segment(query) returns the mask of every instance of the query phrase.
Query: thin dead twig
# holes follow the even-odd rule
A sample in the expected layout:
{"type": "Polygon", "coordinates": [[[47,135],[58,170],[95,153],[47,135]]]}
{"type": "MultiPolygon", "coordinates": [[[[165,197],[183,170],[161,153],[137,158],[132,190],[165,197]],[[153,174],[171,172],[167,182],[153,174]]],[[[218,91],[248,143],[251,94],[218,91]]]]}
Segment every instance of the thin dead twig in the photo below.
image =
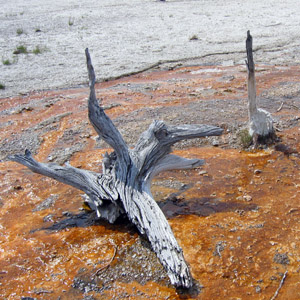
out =
{"type": "Polygon", "coordinates": [[[94,277],[100,274],[100,272],[101,272],[109,267],[110,265],[113,261],[116,255],[117,251],[117,245],[114,245],[114,253],[109,262],[104,266],[98,269],[93,275],[93,277],[94,277]]]}
{"type": "Polygon", "coordinates": [[[285,271],[284,275],[283,275],[278,288],[273,296],[270,300],[274,300],[278,295],[281,288],[284,282],[287,275],[287,271],[285,271]]]}
{"type": "Polygon", "coordinates": [[[284,102],[282,102],[280,106],[277,110],[278,113],[282,108],[284,104],[284,102]]]}

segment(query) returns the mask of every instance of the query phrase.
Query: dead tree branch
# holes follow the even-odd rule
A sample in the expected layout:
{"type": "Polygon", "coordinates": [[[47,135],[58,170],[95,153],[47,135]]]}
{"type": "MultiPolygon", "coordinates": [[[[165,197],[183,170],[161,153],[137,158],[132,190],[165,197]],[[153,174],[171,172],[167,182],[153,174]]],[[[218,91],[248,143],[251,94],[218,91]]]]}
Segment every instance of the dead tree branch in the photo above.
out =
{"type": "Polygon", "coordinates": [[[249,126],[249,134],[252,136],[254,144],[256,145],[258,141],[263,142],[266,137],[275,136],[273,125],[273,120],[269,112],[259,108],[257,108],[256,91],[255,69],[253,57],[252,41],[252,37],[248,29],[247,34],[246,45],[247,59],[246,63],[248,72],[248,102],[249,126]]]}
{"type": "Polygon", "coordinates": [[[90,96],[88,102],[89,119],[100,137],[110,145],[114,151],[110,154],[106,154],[103,160],[103,174],[75,168],[69,165],[65,166],[60,166],[53,164],[40,163],[35,161],[28,150],[22,155],[15,155],[8,158],[28,167],[34,172],[47,176],[70,185],[83,191],[88,195],[90,207],[97,212],[97,216],[105,219],[112,223],[122,214],[126,214],[131,221],[136,225],[141,234],[145,234],[148,238],[153,249],[168,273],[171,283],[177,286],[188,288],[192,286],[192,277],[188,265],[184,259],[182,250],[176,240],[169,224],[161,210],[152,196],[150,190],[151,179],[159,172],[172,169],[181,169],[197,167],[203,164],[203,160],[197,159],[186,159],[170,154],[172,145],[181,140],[222,134],[222,128],[206,125],[193,125],[167,126],[163,121],[154,121],[146,131],[140,137],[134,149],[129,149],[118,130],[99,104],[96,97],[95,86],[96,78],[88,49],[85,50],[89,77],[90,96]]]}

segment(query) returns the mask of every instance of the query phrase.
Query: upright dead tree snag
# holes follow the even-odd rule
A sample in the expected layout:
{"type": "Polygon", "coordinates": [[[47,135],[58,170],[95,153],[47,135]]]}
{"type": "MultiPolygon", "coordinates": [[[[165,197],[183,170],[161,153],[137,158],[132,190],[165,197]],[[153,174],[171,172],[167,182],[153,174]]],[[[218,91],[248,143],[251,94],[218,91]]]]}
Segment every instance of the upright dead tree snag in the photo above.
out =
{"type": "Polygon", "coordinates": [[[266,138],[275,136],[273,125],[273,121],[270,113],[262,109],[257,108],[256,94],[255,66],[254,65],[252,45],[252,37],[248,29],[247,34],[246,45],[247,59],[246,63],[248,71],[248,103],[249,125],[249,133],[255,146],[256,146],[258,142],[263,142],[266,138]]]}
{"type": "Polygon", "coordinates": [[[26,166],[34,172],[50,177],[84,191],[87,195],[90,207],[95,210],[99,218],[103,218],[112,223],[122,214],[126,214],[131,221],[136,225],[141,234],[145,234],[148,238],[154,251],[167,271],[172,284],[179,287],[188,288],[192,286],[192,277],[188,266],[184,259],[183,254],[164,215],[151,195],[150,184],[153,177],[160,172],[165,170],[194,168],[203,164],[203,160],[195,159],[187,159],[170,154],[172,145],[180,140],[208,136],[219,135],[223,132],[221,128],[207,125],[193,125],[167,126],[163,121],[154,121],[147,130],[140,137],[134,149],[129,149],[118,130],[99,104],[95,92],[95,75],[88,49],[86,49],[86,53],[90,92],[88,104],[89,119],[100,137],[115,150],[103,158],[103,174],[75,168],[70,165],[60,166],[55,164],[39,163],[33,158],[29,150],[25,150],[25,155],[13,155],[8,158],[26,166]]]}

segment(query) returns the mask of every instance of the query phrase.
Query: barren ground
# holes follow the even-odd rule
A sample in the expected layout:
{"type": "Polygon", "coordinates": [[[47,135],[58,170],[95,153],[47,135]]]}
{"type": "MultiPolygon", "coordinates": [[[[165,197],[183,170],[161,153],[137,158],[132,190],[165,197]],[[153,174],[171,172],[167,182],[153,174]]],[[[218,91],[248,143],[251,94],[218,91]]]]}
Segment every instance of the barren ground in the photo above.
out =
{"type": "MultiPolygon", "coordinates": [[[[275,293],[285,272],[287,277],[277,299],[299,299],[300,244],[299,205],[299,82],[300,68],[296,66],[257,66],[257,78],[260,106],[270,111],[276,121],[277,133],[280,139],[277,143],[259,151],[243,150],[240,143],[240,131],[247,125],[245,65],[231,67],[209,66],[182,67],[167,71],[158,70],[103,83],[97,85],[97,92],[108,114],[119,128],[129,145],[133,146],[140,133],[155,119],[163,119],[168,123],[204,123],[222,126],[225,130],[221,137],[183,142],[175,146],[174,151],[181,156],[204,158],[207,165],[196,170],[161,173],[153,182],[152,192],[168,218],[198,284],[203,286],[200,295],[184,295],[191,299],[270,299],[275,293]]],[[[134,228],[124,221],[114,225],[94,221],[91,214],[82,211],[83,198],[79,191],[33,173],[21,166],[4,160],[1,164],[1,217],[0,256],[1,298],[18,300],[20,296],[41,299],[173,299],[184,297],[170,285],[166,275],[145,241],[139,238],[134,228]]],[[[62,163],[69,161],[74,166],[99,171],[103,152],[110,151],[104,143],[98,140],[87,119],[87,87],[78,89],[38,92],[1,102],[1,158],[30,149],[39,161],[62,163]]]]}
{"type": "MultiPolygon", "coordinates": [[[[102,154],[111,150],[99,139],[88,121],[87,110],[88,87],[76,85],[87,80],[84,61],[74,67],[82,53],[73,59],[74,50],[59,59],[59,50],[45,52],[38,56],[31,54],[21,57],[11,66],[0,66],[9,82],[0,101],[1,132],[0,167],[0,298],[5,299],[159,299],[272,299],[300,299],[300,234],[299,173],[300,68],[297,64],[297,40],[289,37],[300,34],[292,29],[295,22],[295,1],[286,1],[284,5],[270,0],[263,3],[252,1],[257,10],[250,12],[248,17],[261,14],[256,20],[266,25],[257,39],[253,33],[255,43],[259,42],[261,49],[255,52],[256,70],[259,106],[268,110],[274,118],[279,142],[259,150],[243,149],[241,143],[241,133],[247,124],[247,105],[246,68],[243,62],[244,35],[247,29],[231,27],[242,31],[236,41],[237,53],[166,63],[141,73],[97,84],[97,93],[104,107],[130,146],[134,145],[138,137],[154,119],[161,119],[170,124],[203,123],[221,126],[225,133],[218,138],[198,139],[177,144],[173,152],[185,157],[205,158],[206,163],[203,167],[193,170],[162,173],[153,180],[152,191],[168,219],[188,262],[197,285],[202,286],[201,293],[183,294],[170,285],[166,275],[147,243],[125,219],[112,226],[104,222],[95,222],[92,214],[84,210],[82,192],[31,172],[23,167],[5,159],[6,155],[23,152],[28,147],[38,161],[62,164],[68,161],[74,166],[97,171],[101,170],[102,154]],[[23,59],[28,70],[35,74],[27,62],[41,59],[39,65],[49,76],[41,81],[16,70],[23,59]],[[275,44],[268,48],[263,31],[289,27],[282,48],[275,44]],[[65,62],[61,70],[54,58],[65,62]],[[75,88],[47,90],[53,88],[75,86],[75,88]],[[279,16],[285,16],[284,22],[279,20],[279,16]],[[273,10],[275,3],[279,10],[273,10]]],[[[211,9],[211,18],[216,21],[219,14],[233,21],[234,14],[229,7],[236,1],[226,1],[229,9],[224,9],[225,1],[216,1],[208,6],[208,1],[171,1],[164,3],[144,1],[145,8],[155,6],[162,20],[179,17],[181,13],[180,7],[205,3],[204,9],[211,9]]],[[[80,16],[89,6],[89,20],[95,13],[95,3],[88,1],[76,7],[70,0],[60,4],[44,1],[50,16],[63,14],[62,24],[68,21],[70,15],[69,4],[80,16]]],[[[112,60],[105,65],[96,46],[91,52],[96,72],[108,77],[122,74],[115,71],[112,60]]],[[[41,11],[43,6],[28,7],[20,3],[13,6],[6,4],[5,9],[18,14],[4,17],[16,24],[30,11],[41,11]]],[[[136,53],[125,63],[128,73],[156,62],[157,58],[143,62],[136,53]]],[[[224,48],[226,23],[222,23],[225,30],[208,36],[209,27],[199,30],[209,38],[221,41],[220,48],[224,48]]],[[[138,1],[124,1],[122,5],[115,1],[116,7],[139,9],[145,13],[138,1]]],[[[178,58],[173,45],[160,53],[163,59],[178,58]]],[[[200,40],[186,41],[198,54],[200,40]]],[[[78,20],[77,16],[73,25],[67,25],[70,38],[78,20]]],[[[120,14],[119,8],[115,13],[111,5],[102,5],[113,14],[120,14]]],[[[274,41],[274,34],[270,31],[267,40],[274,41]]],[[[243,11],[245,3],[234,6],[243,11]]],[[[69,39],[58,38],[63,44],[69,39]]],[[[200,31],[186,33],[200,35],[200,31]]],[[[46,25],[51,19],[43,18],[46,25]]],[[[55,37],[48,33],[49,40],[55,37]]],[[[281,38],[279,29],[276,35],[281,38]]],[[[171,38],[166,44],[174,42],[171,38]]]]}
{"type": "Polygon", "coordinates": [[[0,83],[6,87],[0,91],[0,97],[10,96],[31,91],[58,88],[70,88],[86,82],[84,48],[89,47],[95,67],[99,72],[98,79],[109,78],[141,70],[161,62],[174,61],[201,64],[217,64],[230,65],[243,63],[246,31],[250,30],[254,38],[254,48],[257,53],[257,62],[268,64],[299,64],[299,43],[300,9],[298,0],[265,0],[240,1],[232,0],[168,0],[164,2],[152,0],[84,0],[79,2],[74,0],[23,0],[7,1],[1,0],[0,23],[0,53],[2,61],[10,64],[0,63],[0,83]],[[16,55],[14,51],[21,46],[26,47],[28,53],[16,55]]]}

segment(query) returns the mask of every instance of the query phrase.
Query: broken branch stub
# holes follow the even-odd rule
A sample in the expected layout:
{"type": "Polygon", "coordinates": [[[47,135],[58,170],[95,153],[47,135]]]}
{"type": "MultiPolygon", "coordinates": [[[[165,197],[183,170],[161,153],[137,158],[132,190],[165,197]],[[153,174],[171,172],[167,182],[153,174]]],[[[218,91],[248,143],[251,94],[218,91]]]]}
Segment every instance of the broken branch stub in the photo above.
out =
{"type": "Polygon", "coordinates": [[[203,164],[203,160],[197,159],[188,159],[170,154],[172,145],[181,140],[207,136],[221,135],[223,130],[218,127],[206,125],[190,125],[168,126],[163,121],[154,121],[146,131],[140,137],[134,149],[129,149],[118,130],[99,104],[95,92],[95,83],[96,79],[88,49],[86,49],[87,66],[89,77],[90,94],[88,102],[89,119],[100,137],[115,150],[103,158],[103,174],[75,168],[69,165],[61,166],[54,164],[40,163],[35,161],[28,150],[22,155],[14,155],[9,158],[28,167],[34,172],[50,177],[79,189],[87,194],[90,207],[97,212],[97,216],[105,219],[112,223],[122,214],[126,214],[131,221],[136,225],[141,234],[145,234],[149,240],[153,249],[166,270],[173,286],[188,288],[192,286],[192,277],[188,266],[183,256],[182,250],[178,244],[167,220],[151,194],[150,187],[151,180],[158,172],[174,169],[182,169],[198,167],[203,164]]]}
{"type": "Polygon", "coordinates": [[[263,142],[265,138],[270,137],[274,138],[275,134],[273,126],[273,120],[271,114],[265,110],[257,107],[256,92],[255,67],[253,57],[252,41],[252,37],[249,30],[247,32],[246,47],[247,59],[246,64],[248,72],[248,104],[249,126],[249,134],[251,135],[254,145],[256,145],[258,141],[263,142]]]}

